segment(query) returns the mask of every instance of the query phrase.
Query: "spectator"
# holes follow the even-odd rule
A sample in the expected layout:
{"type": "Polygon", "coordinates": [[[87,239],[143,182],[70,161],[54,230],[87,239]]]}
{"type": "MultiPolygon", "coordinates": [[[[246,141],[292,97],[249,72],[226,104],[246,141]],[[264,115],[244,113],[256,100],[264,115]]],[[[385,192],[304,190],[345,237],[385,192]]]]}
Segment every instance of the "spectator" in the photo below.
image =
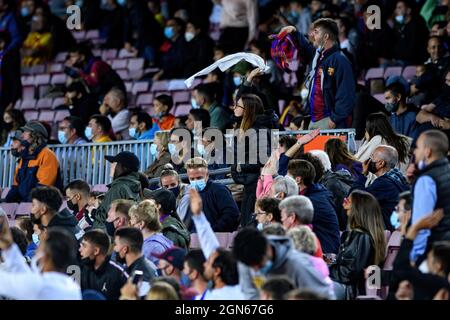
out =
{"type": "Polygon", "coordinates": [[[81,300],[81,291],[79,285],[70,277],[66,274],[67,269],[70,265],[75,263],[76,257],[76,242],[66,230],[56,229],[48,230],[46,238],[41,243],[37,251],[40,256],[42,256],[39,268],[42,272],[32,271],[28,266],[19,250],[17,245],[13,243],[12,236],[7,223],[1,223],[2,227],[0,231],[0,248],[2,251],[2,257],[6,262],[7,268],[0,271],[0,295],[12,299],[23,300],[27,299],[38,300],[81,300]],[[17,270],[23,270],[23,272],[17,272],[17,270]]]}
{"type": "Polygon", "coordinates": [[[153,121],[150,115],[145,112],[141,111],[137,111],[131,115],[128,132],[129,138],[140,140],[149,140],[154,139],[156,132],[160,130],[159,126],[153,121]]]}
{"type": "Polygon", "coordinates": [[[112,260],[109,254],[110,240],[107,234],[100,230],[90,230],[84,234],[80,245],[79,252],[82,259],[81,286],[81,290],[94,290],[103,294],[109,300],[118,300],[120,294],[120,290],[127,281],[128,275],[121,266],[112,260]]]}
{"type": "Polygon", "coordinates": [[[250,228],[245,228],[238,233],[234,241],[233,252],[236,258],[240,262],[239,269],[240,285],[244,294],[247,299],[258,299],[258,293],[255,286],[258,277],[266,278],[277,275],[284,275],[288,277],[296,287],[307,288],[331,298],[334,294],[330,283],[320,274],[314,269],[312,260],[308,255],[292,249],[292,243],[289,238],[268,236],[267,238],[257,230],[250,228]]]}
{"type": "MultiPolygon", "coordinates": [[[[183,183],[180,178],[178,172],[173,169],[172,165],[168,164],[168,165],[164,166],[162,171],[160,175],[160,186],[172,192],[176,198],[177,204],[177,212],[181,213],[186,211],[180,210],[180,202],[184,195],[186,191],[188,185],[183,183]]],[[[185,218],[180,216],[181,219],[185,218]]]]}
{"type": "Polygon", "coordinates": [[[436,208],[442,208],[444,212],[444,216],[437,226],[431,230],[424,229],[419,232],[414,240],[414,244],[411,253],[411,260],[416,262],[416,266],[420,265],[429,249],[430,245],[437,241],[449,239],[450,226],[449,223],[449,206],[447,203],[449,198],[447,194],[449,189],[446,185],[450,178],[450,169],[448,163],[447,157],[449,146],[448,139],[446,135],[440,131],[434,130],[429,130],[420,135],[414,151],[416,167],[420,170],[412,188],[412,197],[413,199],[411,224],[416,224],[419,220],[430,213],[436,208]]]}
{"type": "Polygon", "coordinates": [[[338,139],[329,139],[325,145],[325,151],[329,157],[332,166],[331,169],[336,172],[342,170],[346,170],[351,173],[354,178],[356,178],[362,174],[362,163],[356,160],[354,156],[349,152],[346,144],[342,140],[338,139]]]}
{"type": "Polygon", "coordinates": [[[349,198],[350,206],[349,219],[349,231],[345,231],[342,236],[342,244],[340,248],[335,262],[330,265],[330,276],[334,283],[335,291],[337,299],[353,299],[357,296],[365,293],[364,269],[371,265],[376,265],[380,266],[384,261],[385,257],[386,245],[383,222],[380,208],[377,201],[373,196],[366,192],[358,191],[353,191],[349,198]]]}
{"type": "Polygon", "coordinates": [[[412,203],[412,196],[410,191],[405,191],[399,195],[399,200],[397,205],[392,213],[390,221],[393,227],[396,231],[400,231],[403,236],[406,232],[406,227],[409,223],[411,219],[412,203]]]}
{"type": "Polygon", "coordinates": [[[88,93],[87,88],[81,81],[74,81],[65,88],[64,99],[64,103],[62,106],[58,106],[57,109],[69,108],[68,109],[71,115],[81,118],[84,124],[85,123],[89,122],[90,117],[94,115],[99,113],[99,107],[97,97],[92,94],[88,93]]]}
{"type": "Polygon", "coordinates": [[[31,31],[26,38],[23,44],[22,51],[22,56],[24,56],[22,60],[22,66],[28,67],[33,66],[39,64],[43,64],[49,61],[51,56],[53,43],[53,38],[50,32],[47,17],[43,15],[34,15],[32,18],[31,27],[31,31]]]}
{"type": "Polygon", "coordinates": [[[303,160],[292,160],[289,162],[288,173],[292,178],[296,180],[300,193],[310,199],[313,205],[314,211],[314,216],[312,220],[313,229],[317,236],[325,253],[337,253],[339,246],[339,227],[338,220],[331,193],[320,183],[314,183],[316,173],[314,168],[310,162],[303,160]]]}
{"type": "Polygon", "coordinates": [[[112,141],[109,135],[112,129],[111,121],[108,117],[101,115],[93,115],[90,119],[88,125],[85,130],[85,135],[87,139],[95,143],[104,143],[112,141]]]}
{"type": "Polygon", "coordinates": [[[105,48],[110,48],[119,49],[123,48],[124,44],[124,37],[125,15],[124,9],[114,0],[106,0],[108,1],[103,1],[104,5],[102,9],[102,17],[100,27],[100,38],[105,40],[103,46],[105,48]]]}
{"type": "Polygon", "coordinates": [[[30,194],[31,190],[38,186],[55,186],[62,189],[62,182],[59,170],[59,164],[55,154],[45,145],[48,138],[47,132],[44,126],[38,121],[30,121],[22,128],[23,132],[20,139],[21,144],[24,148],[20,155],[20,159],[15,172],[14,179],[14,183],[6,197],[5,202],[31,202],[30,194]]]}
{"type": "Polygon", "coordinates": [[[61,144],[71,144],[75,145],[88,143],[85,138],[85,134],[84,130],[85,126],[83,122],[80,118],[74,116],[70,116],[63,119],[59,124],[58,139],[61,144]]]}
{"type": "Polygon", "coordinates": [[[129,226],[130,222],[129,211],[134,204],[135,206],[135,202],[131,200],[115,199],[111,204],[108,214],[107,219],[105,224],[107,233],[112,237],[114,236],[114,232],[120,228],[129,226]]]}
{"type": "Polygon", "coordinates": [[[390,114],[389,120],[394,131],[398,134],[405,135],[403,136],[413,137],[415,134],[416,113],[413,109],[411,105],[407,105],[406,100],[406,93],[403,86],[399,82],[394,82],[385,89],[385,97],[386,101],[385,108],[390,114]]]}
{"type": "Polygon", "coordinates": [[[185,123],[186,124],[186,128],[191,131],[194,135],[200,135],[201,132],[206,128],[210,127],[210,115],[208,111],[204,109],[200,109],[195,107],[189,111],[188,117],[185,123]]]}
{"type": "Polygon", "coordinates": [[[230,122],[230,113],[222,106],[218,103],[217,98],[217,84],[198,84],[194,89],[192,93],[192,100],[193,108],[200,107],[208,111],[210,116],[210,126],[219,128],[219,130],[223,131],[229,126],[230,122]]]}
{"type": "Polygon", "coordinates": [[[192,284],[192,288],[198,293],[193,300],[204,300],[206,295],[209,290],[208,287],[208,283],[205,278],[204,273],[205,268],[204,266],[206,262],[204,255],[200,249],[191,249],[186,255],[184,260],[184,264],[183,273],[187,276],[189,280],[192,284]]]}
{"type": "Polygon", "coordinates": [[[428,40],[427,51],[429,55],[429,59],[425,62],[425,66],[430,67],[435,75],[437,81],[441,82],[445,77],[445,73],[448,69],[450,65],[450,60],[449,49],[444,47],[443,41],[440,37],[436,36],[431,36],[428,40]]]}
{"type": "Polygon", "coordinates": [[[172,97],[166,94],[162,94],[155,97],[153,103],[155,114],[154,120],[158,126],[162,130],[170,130],[174,128],[175,116],[170,113],[174,105],[172,97]]]}
{"type": "Polygon", "coordinates": [[[75,180],[70,182],[67,186],[65,190],[67,205],[68,209],[73,213],[78,222],[78,226],[83,230],[93,225],[92,217],[90,216],[88,200],[89,199],[90,187],[85,181],[81,180],[75,180]]]}
{"type": "Polygon", "coordinates": [[[22,231],[23,231],[26,237],[27,242],[27,246],[26,251],[24,255],[26,258],[31,260],[35,254],[36,251],[38,247],[38,245],[35,241],[34,231],[33,228],[33,224],[30,217],[26,216],[21,216],[23,217],[18,217],[16,220],[16,226],[22,231]]]}
{"type": "Polygon", "coordinates": [[[186,254],[186,250],[179,248],[175,247],[166,250],[166,251],[156,256],[159,258],[159,263],[158,267],[162,272],[163,276],[169,276],[177,281],[180,286],[180,292],[182,300],[192,300],[195,296],[195,291],[190,288],[190,281],[187,280],[186,275],[182,271],[184,267],[184,261],[186,254]]]}
{"type": "Polygon", "coordinates": [[[0,0],[0,24],[2,27],[2,29],[8,32],[11,38],[11,41],[5,49],[5,53],[12,51],[18,50],[22,44],[22,38],[20,32],[19,25],[15,13],[14,14],[15,4],[10,0],[0,0]]]}
{"type": "Polygon", "coordinates": [[[3,115],[3,128],[1,132],[1,139],[0,143],[3,147],[8,148],[11,146],[13,137],[14,137],[20,128],[24,126],[26,122],[23,114],[20,110],[13,109],[5,111],[3,115]]]}
{"type": "Polygon", "coordinates": [[[201,28],[202,21],[190,19],[186,26],[186,31],[184,35],[186,42],[186,54],[184,58],[184,77],[188,78],[189,77],[212,63],[214,42],[205,31],[201,28]]]}
{"type": "MultiPolygon", "coordinates": [[[[214,127],[207,127],[203,129],[201,138],[197,142],[196,149],[199,155],[205,159],[208,163],[208,170],[212,171],[229,167],[225,160],[226,146],[226,141],[225,137],[221,134],[218,128],[214,127]]],[[[215,175],[214,180],[225,179],[225,174],[221,175],[215,175]]]]}
{"type": "MultiPolygon", "coordinates": [[[[312,30],[313,44],[308,43],[306,39],[302,34],[298,33],[300,46],[304,51],[303,56],[306,62],[313,61],[307,81],[307,87],[309,87],[308,104],[310,110],[311,118],[310,129],[320,128],[325,129],[345,128],[350,126],[349,117],[352,115],[355,103],[355,81],[350,63],[346,57],[340,52],[338,42],[338,30],[337,25],[332,19],[319,19],[313,23],[312,30]],[[331,90],[323,90],[326,88],[331,88],[331,90]]],[[[294,26],[290,26],[282,29],[280,33],[291,33],[297,30],[294,26]]]]}
{"type": "Polygon", "coordinates": [[[123,151],[114,156],[105,156],[105,159],[111,163],[110,170],[110,175],[112,178],[112,182],[109,186],[109,190],[106,192],[105,197],[100,206],[94,214],[94,222],[93,226],[96,228],[103,227],[109,211],[112,201],[116,199],[121,199],[139,201],[140,199],[141,186],[138,173],[140,164],[140,162],[136,155],[127,151],[123,151]]]}
{"type": "MultiPolygon", "coordinates": [[[[232,232],[237,229],[239,220],[239,211],[236,203],[227,187],[222,184],[217,183],[209,179],[208,170],[208,164],[204,159],[196,157],[189,160],[186,164],[186,168],[190,183],[190,188],[198,191],[202,200],[204,213],[214,232],[232,232]]],[[[186,225],[191,232],[195,230],[191,220],[192,214],[189,208],[187,208],[186,220],[186,225]]],[[[184,197],[190,197],[187,193],[184,197]]]]}
{"type": "Polygon", "coordinates": [[[239,52],[246,48],[248,43],[256,37],[257,27],[258,4],[254,1],[248,0],[233,0],[229,1],[221,2],[222,10],[220,21],[220,25],[221,33],[219,43],[227,52],[232,53],[239,52]]]}
{"type": "Polygon", "coordinates": [[[138,297],[145,297],[150,288],[150,283],[157,275],[156,266],[142,255],[143,237],[142,233],[137,228],[131,228],[125,227],[116,230],[114,237],[114,251],[115,261],[120,265],[126,265],[125,269],[128,274],[134,276],[137,270],[142,272],[142,281],[139,288],[138,297]]]}
{"type": "MultiPolygon", "coordinates": [[[[3,111],[7,109],[12,109],[16,102],[21,98],[22,94],[21,71],[20,73],[21,63],[20,56],[18,51],[11,50],[7,50],[11,42],[11,36],[9,32],[5,30],[3,31],[0,30],[0,69],[1,73],[0,92],[1,93],[0,100],[0,124],[2,121],[3,111]]],[[[10,17],[12,21],[13,16],[10,17]]]]}
{"type": "Polygon", "coordinates": [[[270,195],[277,199],[282,200],[294,195],[298,195],[299,194],[299,190],[295,180],[288,176],[277,176],[273,181],[272,187],[271,187],[270,191],[271,191],[270,195]]]}
{"type": "Polygon", "coordinates": [[[67,67],[64,71],[71,79],[81,79],[89,88],[92,93],[97,99],[101,99],[109,91],[114,87],[126,92],[126,89],[123,81],[117,73],[117,72],[112,69],[110,65],[105,62],[99,57],[95,57],[86,43],[80,43],[69,50],[69,58],[66,63],[67,67]]]}
{"type": "Polygon", "coordinates": [[[289,22],[297,28],[300,32],[304,34],[308,34],[312,20],[311,19],[311,12],[308,6],[308,2],[303,0],[298,1],[294,0],[290,0],[289,3],[289,7],[290,11],[287,18],[289,22]]]}
{"type": "Polygon", "coordinates": [[[151,155],[154,157],[154,160],[150,167],[147,169],[145,173],[148,178],[155,178],[160,176],[162,171],[164,170],[164,166],[171,162],[171,155],[168,148],[169,138],[170,137],[168,132],[157,132],[154,139],[153,143],[150,148],[151,155]]]}
{"type": "Polygon", "coordinates": [[[159,218],[162,225],[162,234],[167,238],[171,240],[175,246],[186,249],[189,247],[190,237],[189,233],[176,211],[176,199],[173,193],[163,188],[154,191],[144,190],[144,197],[147,199],[153,199],[156,203],[159,213],[159,218]]]}
{"type": "Polygon", "coordinates": [[[100,113],[105,116],[107,116],[111,122],[112,129],[115,135],[118,140],[128,140],[128,128],[130,120],[130,112],[127,108],[126,93],[117,88],[112,88],[108,92],[104,98],[103,103],[100,107],[100,113]]]}
{"type": "Polygon", "coordinates": [[[365,187],[367,179],[363,177],[359,178],[355,185],[356,188],[365,190],[373,195],[378,201],[381,208],[383,220],[387,230],[392,230],[393,228],[390,222],[390,216],[398,201],[399,194],[409,189],[406,179],[400,171],[395,167],[398,163],[398,154],[395,148],[390,146],[382,145],[376,148],[370,158],[364,164],[364,175],[368,175],[368,173],[374,174],[376,178],[372,183],[365,187]]]}
{"type": "Polygon", "coordinates": [[[261,300],[283,300],[286,293],[294,289],[295,287],[291,280],[285,276],[273,276],[264,283],[261,288],[260,293],[261,300]]]}
{"type": "Polygon", "coordinates": [[[281,216],[280,212],[279,207],[280,200],[274,198],[264,197],[257,200],[255,204],[255,212],[257,224],[257,229],[261,231],[265,228],[264,227],[272,223],[281,223],[281,216]]]}
{"type": "Polygon", "coordinates": [[[148,200],[144,200],[144,201],[130,208],[129,212],[130,222],[130,226],[138,229],[142,232],[144,239],[143,249],[142,250],[145,257],[156,265],[158,265],[158,260],[157,256],[163,253],[173,246],[173,242],[167,238],[161,233],[162,229],[162,225],[160,221],[159,211],[158,210],[155,202],[148,200]]]}
{"type": "Polygon", "coordinates": [[[177,293],[174,288],[170,284],[160,281],[155,281],[152,285],[152,286],[146,298],[146,300],[179,300],[179,297],[177,293]]]}

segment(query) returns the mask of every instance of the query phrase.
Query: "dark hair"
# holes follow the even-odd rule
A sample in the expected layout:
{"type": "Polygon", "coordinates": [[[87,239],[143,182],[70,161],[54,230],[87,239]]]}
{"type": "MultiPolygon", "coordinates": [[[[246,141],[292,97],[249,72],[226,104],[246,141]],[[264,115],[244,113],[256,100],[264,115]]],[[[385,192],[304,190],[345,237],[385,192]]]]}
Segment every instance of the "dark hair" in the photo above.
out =
{"type": "Polygon", "coordinates": [[[269,58],[270,56],[271,44],[269,41],[261,39],[255,39],[249,42],[249,47],[253,46],[260,50],[264,56],[264,58],[269,58]]]}
{"type": "Polygon", "coordinates": [[[247,227],[239,231],[234,240],[233,247],[233,253],[236,259],[248,266],[252,266],[256,265],[261,264],[266,254],[267,250],[267,246],[268,242],[264,235],[255,228],[247,227]]]}
{"type": "Polygon", "coordinates": [[[313,184],[316,175],[314,166],[308,161],[304,160],[303,160],[294,159],[289,161],[288,168],[288,172],[292,175],[294,179],[297,177],[301,177],[304,185],[309,186],[313,184]]]}
{"type": "Polygon", "coordinates": [[[204,264],[206,260],[201,249],[193,249],[187,253],[185,257],[185,261],[191,269],[195,270],[196,271],[203,277],[204,273],[204,264]]]}
{"type": "Polygon", "coordinates": [[[279,207],[280,200],[276,199],[277,198],[266,197],[262,197],[256,201],[256,206],[260,208],[262,210],[267,213],[271,213],[273,217],[273,220],[277,222],[281,222],[281,215],[279,207]]]}
{"type": "Polygon", "coordinates": [[[14,125],[13,129],[18,129],[26,124],[26,120],[22,111],[20,110],[15,109],[11,109],[4,112],[7,113],[8,113],[12,119],[13,125],[14,125]]]}
{"type": "Polygon", "coordinates": [[[148,130],[152,129],[153,125],[153,121],[151,116],[147,113],[143,111],[135,111],[132,115],[132,116],[136,116],[136,119],[138,124],[143,123],[145,123],[145,126],[147,130],[148,130]]]}
{"type": "Polygon", "coordinates": [[[100,126],[105,134],[109,134],[110,130],[111,132],[112,125],[110,119],[106,116],[100,115],[96,114],[98,115],[94,115],[89,118],[95,120],[96,124],[100,126]]]}
{"type": "Polygon", "coordinates": [[[33,233],[34,233],[33,224],[30,217],[26,216],[19,216],[16,220],[16,225],[18,225],[20,229],[24,230],[28,242],[31,242],[33,233]]]}
{"type": "Polygon", "coordinates": [[[162,104],[168,107],[167,113],[168,112],[172,109],[173,105],[173,100],[171,96],[164,94],[154,97],[156,98],[154,99],[158,101],[162,104]]]}
{"type": "Polygon", "coordinates": [[[302,124],[302,123],[305,119],[305,117],[300,115],[295,117],[291,120],[291,123],[294,123],[295,126],[299,128],[301,128],[302,124]]]}
{"type": "Polygon", "coordinates": [[[322,18],[313,22],[313,28],[319,28],[323,29],[325,33],[327,33],[330,37],[332,41],[337,42],[338,40],[338,28],[337,24],[333,19],[327,18],[322,18]]]}
{"type": "Polygon", "coordinates": [[[107,255],[109,251],[110,243],[110,239],[108,235],[102,230],[98,229],[93,229],[95,230],[90,230],[88,231],[84,234],[82,239],[94,245],[95,246],[99,247],[101,255],[107,255]]]}
{"type": "Polygon", "coordinates": [[[83,41],[72,47],[67,51],[70,53],[77,53],[85,56],[85,60],[87,60],[92,57],[93,57],[93,53],[91,48],[91,44],[87,41],[83,41]]]}
{"type": "Polygon", "coordinates": [[[294,289],[286,294],[286,298],[290,299],[303,300],[329,300],[325,297],[320,295],[315,292],[308,289],[294,289]]]}
{"type": "Polygon", "coordinates": [[[347,146],[342,140],[337,138],[333,138],[328,140],[325,145],[325,152],[327,153],[331,163],[333,171],[335,170],[337,165],[345,165],[349,169],[351,173],[355,174],[356,173],[353,166],[356,161],[358,161],[354,157],[348,150],[347,146]]]}
{"type": "Polygon", "coordinates": [[[195,121],[201,121],[202,123],[202,127],[205,128],[210,126],[210,115],[208,111],[204,109],[192,109],[188,112],[191,114],[195,121]]]}
{"type": "Polygon", "coordinates": [[[387,86],[384,91],[387,92],[389,91],[390,92],[395,96],[401,96],[400,99],[402,101],[406,101],[406,97],[405,87],[399,82],[394,82],[387,86]]]}
{"type": "Polygon", "coordinates": [[[310,153],[302,153],[298,158],[302,160],[305,160],[309,162],[313,165],[315,172],[315,174],[314,183],[318,183],[322,178],[325,172],[324,166],[323,165],[319,158],[315,156],[310,153]]]}
{"type": "Polygon", "coordinates": [[[66,273],[68,265],[76,264],[77,250],[78,245],[74,236],[67,231],[67,230],[60,227],[54,227],[47,230],[47,237],[45,241],[45,249],[46,253],[50,256],[54,266],[55,270],[64,273],[66,273]]]}
{"type": "Polygon", "coordinates": [[[57,213],[61,207],[63,202],[63,197],[60,191],[56,188],[52,186],[43,186],[34,188],[31,192],[31,199],[34,199],[46,205],[49,210],[54,213],[57,213]]]}
{"type": "Polygon", "coordinates": [[[212,265],[213,268],[218,268],[221,270],[220,275],[221,280],[227,285],[231,286],[239,284],[239,278],[237,266],[237,263],[232,253],[219,247],[216,251],[218,253],[212,265]]]}
{"type": "MultiPolygon", "coordinates": [[[[244,112],[241,123],[240,128],[244,133],[254,125],[257,116],[264,113],[264,106],[262,101],[257,95],[251,94],[245,94],[240,97],[242,100],[244,108],[244,112]]],[[[235,98],[238,100],[240,99],[235,98]]]]}
{"type": "Polygon", "coordinates": [[[175,278],[167,276],[159,276],[161,277],[156,277],[151,280],[151,284],[153,285],[155,283],[161,282],[169,284],[175,291],[178,296],[179,299],[181,299],[181,294],[180,290],[181,290],[180,286],[178,282],[175,278]]]}
{"type": "Polygon", "coordinates": [[[63,119],[64,120],[69,122],[69,128],[71,129],[75,129],[76,135],[81,138],[86,139],[85,134],[85,130],[86,126],[81,118],[74,116],[69,116],[63,119]]]}
{"type": "Polygon", "coordinates": [[[186,26],[186,22],[182,19],[177,17],[173,17],[167,20],[172,20],[176,22],[176,24],[180,27],[180,31],[182,35],[183,34],[185,30],[186,26]]]}
{"type": "Polygon", "coordinates": [[[267,236],[270,235],[281,236],[285,236],[286,234],[286,232],[282,224],[277,222],[275,222],[267,225],[263,227],[262,233],[267,236]]]}
{"type": "Polygon", "coordinates": [[[124,228],[120,228],[115,231],[115,237],[119,237],[121,241],[122,241],[126,242],[130,249],[133,253],[139,253],[142,251],[143,241],[143,236],[141,231],[136,228],[126,227],[122,227],[124,228]]]}
{"type": "Polygon", "coordinates": [[[274,276],[269,279],[262,285],[261,290],[269,294],[272,300],[283,300],[286,293],[296,288],[290,279],[290,278],[284,275],[280,275],[278,276],[274,276]]]}
{"type": "Polygon", "coordinates": [[[87,94],[87,91],[85,85],[80,81],[74,81],[66,87],[65,92],[76,92],[76,94],[77,94],[81,93],[83,96],[87,94]]]}
{"type": "Polygon", "coordinates": [[[446,134],[439,130],[433,130],[435,129],[431,130],[428,130],[422,133],[424,137],[424,144],[432,149],[433,153],[435,153],[440,157],[446,157],[448,152],[449,146],[449,142],[448,138],[446,134]]]}
{"type": "Polygon", "coordinates": [[[82,180],[73,180],[75,181],[71,181],[66,187],[65,190],[70,189],[72,190],[76,190],[80,192],[84,195],[88,197],[90,192],[90,188],[89,184],[82,180]]]}
{"type": "Polygon", "coordinates": [[[21,255],[25,255],[27,251],[28,243],[26,235],[23,231],[16,227],[11,227],[10,229],[12,234],[13,242],[18,245],[20,252],[23,254],[21,255]]]}
{"type": "Polygon", "coordinates": [[[217,85],[213,83],[203,83],[198,85],[193,89],[197,91],[197,93],[200,95],[208,102],[206,103],[211,103],[216,100],[217,92],[217,85]]]}
{"type": "Polygon", "coordinates": [[[450,242],[448,241],[437,241],[439,242],[434,242],[432,245],[432,249],[431,249],[435,259],[439,260],[439,261],[442,265],[443,270],[446,276],[448,276],[450,272],[450,242]]]}
{"type": "Polygon", "coordinates": [[[282,135],[279,139],[279,145],[285,147],[286,151],[290,149],[297,141],[293,136],[289,135],[282,135]]]}
{"type": "Polygon", "coordinates": [[[379,135],[385,140],[386,140],[387,144],[395,148],[398,152],[399,157],[399,161],[405,163],[408,157],[408,153],[409,145],[407,138],[403,136],[396,134],[390,123],[388,117],[383,113],[379,112],[377,113],[373,113],[369,115],[366,121],[366,130],[369,134],[369,138],[372,139],[374,136],[379,135]]]}
{"type": "Polygon", "coordinates": [[[404,205],[404,209],[407,210],[411,210],[412,208],[412,198],[411,191],[406,191],[399,194],[399,201],[402,200],[406,201],[405,202],[404,205]]]}

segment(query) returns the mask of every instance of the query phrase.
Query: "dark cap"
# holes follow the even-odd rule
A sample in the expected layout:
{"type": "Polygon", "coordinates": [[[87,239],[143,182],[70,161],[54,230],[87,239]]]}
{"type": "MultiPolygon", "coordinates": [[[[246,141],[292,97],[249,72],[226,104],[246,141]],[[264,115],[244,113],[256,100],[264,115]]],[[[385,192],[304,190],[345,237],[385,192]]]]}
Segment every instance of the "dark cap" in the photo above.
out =
{"type": "Polygon", "coordinates": [[[22,140],[22,136],[23,132],[22,130],[16,130],[14,134],[11,138],[11,139],[16,140],[20,140],[20,141],[22,140]]]}
{"type": "Polygon", "coordinates": [[[161,188],[156,190],[152,191],[148,189],[144,189],[143,192],[144,198],[148,199],[152,199],[156,201],[156,203],[161,205],[163,213],[165,214],[169,214],[176,211],[176,198],[174,194],[170,191],[164,188],[161,188]]]}
{"type": "Polygon", "coordinates": [[[176,268],[181,271],[184,267],[184,262],[186,254],[185,250],[178,247],[174,247],[167,249],[164,253],[160,254],[156,254],[154,255],[156,258],[165,260],[175,267],[176,268]]]}
{"type": "Polygon", "coordinates": [[[140,162],[136,155],[128,151],[123,151],[114,156],[105,156],[105,159],[110,162],[115,162],[119,163],[123,166],[135,172],[139,171],[140,163],[140,162]]]}
{"type": "Polygon", "coordinates": [[[48,139],[48,134],[47,130],[43,124],[38,121],[34,120],[27,122],[25,126],[19,129],[25,132],[25,131],[42,134],[41,135],[45,138],[48,139]]]}

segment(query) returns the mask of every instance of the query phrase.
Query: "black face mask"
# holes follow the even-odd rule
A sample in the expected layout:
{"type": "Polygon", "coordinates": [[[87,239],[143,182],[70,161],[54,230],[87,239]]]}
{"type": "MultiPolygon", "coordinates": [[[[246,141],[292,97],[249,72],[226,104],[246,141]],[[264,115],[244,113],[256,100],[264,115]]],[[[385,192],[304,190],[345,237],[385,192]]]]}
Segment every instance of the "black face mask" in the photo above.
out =
{"type": "Polygon", "coordinates": [[[121,258],[118,252],[114,251],[111,257],[111,261],[112,260],[116,262],[121,265],[125,265],[126,264],[126,260],[125,258],[121,258]]]}
{"type": "Polygon", "coordinates": [[[113,223],[109,222],[105,222],[106,231],[107,233],[110,237],[114,237],[115,232],[115,228],[113,223]]]}
{"type": "Polygon", "coordinates": [[[11,154],[15,157],[19,157],[21,156],[21,152],[20,152],[16,149],[11,149],[11,154]]]}
{"type": "Polygon", "coordinates": [[[67,207],[72,211],[76,213],[78,213],[80,211],[79,208],[78,204],[73,204],[73,202],[72,201],[68,201],[67,203],[67,207]]]}
{"type": "Polygon", "coordinates": [[[81,263],[86,266],[89,267],[90,267],[94,266],[95,262],[95,260],[92,260],[89,257],[81,259],[81,263]]]}
{"type": "Polygon", "coordinates": [[[30,214],[30,219],[32,223],[33,224],[42,225],[41,221],[41,217],[37,218],[35,218],[35,215],[31,213],[30,214]]]}
{"type": "Polygon", "coordinates": [[[175,196],[177,198],[180,192],[180,188],[178,185],[177,187],[169,188],[168,190],[172,192],[175,196]]]}
{"type": "Polygon", "coordinates": [[[379,170],[376,167],[376,162],[373,162],[371,159],[368,167],[368,171],[374,174],[379,170]]]}

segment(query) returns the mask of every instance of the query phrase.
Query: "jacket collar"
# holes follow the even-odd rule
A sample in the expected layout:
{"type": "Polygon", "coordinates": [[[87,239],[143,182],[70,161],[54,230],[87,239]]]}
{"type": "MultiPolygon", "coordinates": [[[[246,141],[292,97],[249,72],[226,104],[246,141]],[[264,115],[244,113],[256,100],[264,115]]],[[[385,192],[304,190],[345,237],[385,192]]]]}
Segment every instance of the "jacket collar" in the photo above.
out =
{"type": "Polygon", "coordinates": [[[421,175],[430,170],[437,167],[444,166],[448,166],[449,164],[449,163],[448,159],[444,157],[444,158],[437,160],[433,162],[428,165],[422,170],[418,173],[421,175]]]}

